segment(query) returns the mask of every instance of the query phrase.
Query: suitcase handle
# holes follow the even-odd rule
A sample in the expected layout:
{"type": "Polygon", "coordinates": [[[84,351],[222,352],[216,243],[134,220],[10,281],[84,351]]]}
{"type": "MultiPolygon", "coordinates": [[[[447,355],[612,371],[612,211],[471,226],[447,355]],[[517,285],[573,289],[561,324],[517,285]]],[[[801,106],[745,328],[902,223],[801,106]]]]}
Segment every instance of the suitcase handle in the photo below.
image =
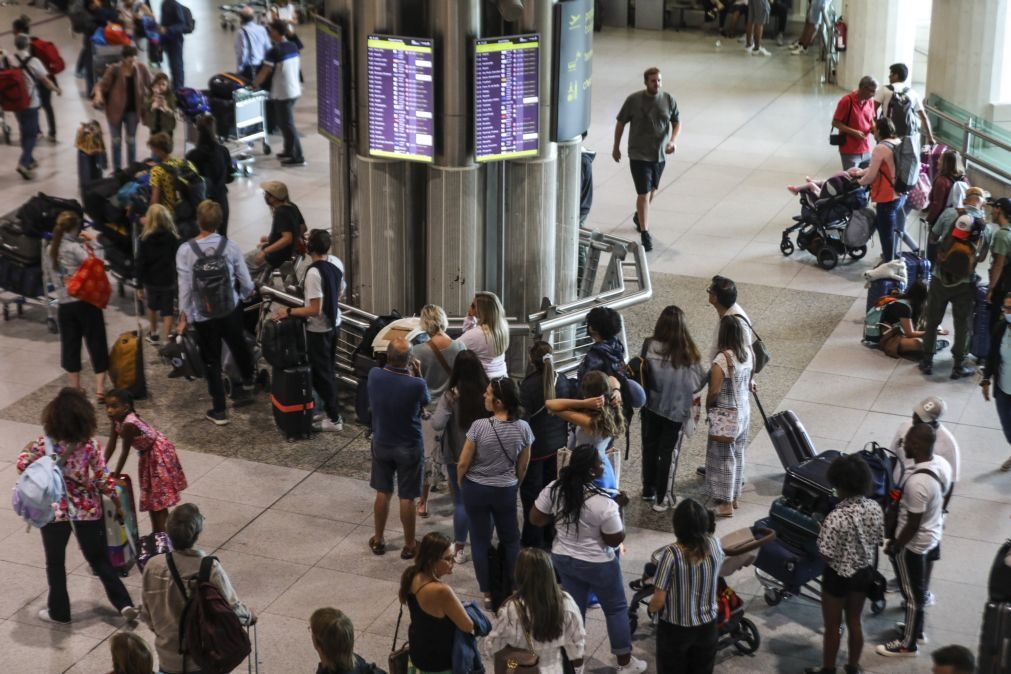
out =
{"type": "Polygon", "coordinates": [[[752,390],[751,394],[756,403],[759,410],[763,419],[765,425],[768,430],[769,420],[763,407],[758,396],[757,392],[753,391],[752,390]]]}

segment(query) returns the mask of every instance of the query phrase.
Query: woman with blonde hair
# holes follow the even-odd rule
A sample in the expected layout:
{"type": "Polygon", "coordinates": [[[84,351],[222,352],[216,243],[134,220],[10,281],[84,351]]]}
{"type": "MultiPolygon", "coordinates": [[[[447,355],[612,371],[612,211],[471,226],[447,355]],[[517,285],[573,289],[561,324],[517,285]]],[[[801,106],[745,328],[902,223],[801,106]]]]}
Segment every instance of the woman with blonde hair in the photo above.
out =
{"type": "Polygon", "coordinates": [[[498,611],[498,621],[487,639],[489,653],[495,653],[508,646],[531,650],[538,655],[538,669],[541,674],[560,674],[564,673],[562,650],[575,668],[581,667],[585,645],[586,632],[579,608],[573,598],[559,586],[549,553],[537,548],[524,548],[518,555],[515,574],[515,591],[498,611]]]}
{"type": "Polygon", "coordinates": [[[109,674],[154,674],[154,664],[152,651],[144,639],[132,632],[117,632],[110,638],[110,646],[113,668],[109,674]]]}
{"type": "Polygon", "coordinates": [[[334,608],[326,607],[315,610],[310,617],[310,628],[313,645],[321,661],[315,674],[385,674],[380,668],[354,653],[355,636],[353,623],[343,612],[334,608]]]}
{"type": "MultiPolygon", "coordinates": [[[[428,340],[411,348],[411,356],[419,361],[421,377],[425,379],[431,396],[431,402],[428,408],[429,412],[434,412],[443,393],[447,390],[457,354],[467,349],[461,342],[452,340],[446,333],[448,326],[448,319],[444,310],[437,305],[429,304],[423,307],[420,313],[420,324],[428,336],[428,340]]],[[[433,429],[431,416],[422,419],[422,432],[425,450],[425,478],[417,509],[419,517],[428,518],[427,502],[432,483],[437,483],[442,470],[441,451],[441,435],[433,429]]]]}
{"type": "Polygon", "coordinates": [[[138,240],[135,264],[138,300],[146,301],[150,329],[146,339],[154,346],[167,341],[174,313],[176,296],[176,274],[175,257],[179,242],[179,235],[169,209],[162,204],[152,204],[141,219],[142,230],[138,240]],[[159,334],[157,318],[161,315],[161,326],[159,334]]]}
{"type": "Polygon", "coordinates": [[[478,355],[490,379],[504,377],[508,374],[505,359],[505,354],[510,344],[509,329],[502,303],[493,292],[481,291],[476,293],[468,311],[467,317],[464,323],[463,333],[458,339],[465,347],[478,355]]]}

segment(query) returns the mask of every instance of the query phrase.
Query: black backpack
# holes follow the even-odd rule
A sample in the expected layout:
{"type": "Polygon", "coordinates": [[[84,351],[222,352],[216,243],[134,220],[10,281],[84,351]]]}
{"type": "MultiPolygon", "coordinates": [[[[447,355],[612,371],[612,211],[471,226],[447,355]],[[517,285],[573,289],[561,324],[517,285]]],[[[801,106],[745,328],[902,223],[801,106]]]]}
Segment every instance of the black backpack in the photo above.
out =
{"type": "Polygon", "coordinates": [[[172,178],[175,191],[178,200],[175,207],[174,216],[176,223],[186,223],[196,221],[196,209],[200,202],[207,198],[206,182],[188,160],[183,160],[177,167],[165,162],[159,165],[166,170],[172,178]]]}
{"type": "Polygon", "coordinates": [[[189,244],[198,257],[192,267],[192,288],[200,313],[208,319],[220,318],[232,312],[236,306],[232,276],[228,261],[224,254],[228,241],[225,237],[221,237],[221,241],[214,253],[210,255],[206,254],[195,240],[190,240],[189,244]]]}
{"type": "Polygon", "coordinates": [[[886,117],[892,121],[898,136],[903,137],[918,133],[919,123],[917,115],[914,111],[909,87],[899,91],[892,85],[886,86],[892,93],[886,112],[886,117]]]}
{"type": "Polygon", "coordinates": [[[181,11],[184,25],[183,32],[185,34],[190,34],[194,32],[195,28],[195,20],[190,9],[186,6],[180,3],[179,4],[181,11]]]}

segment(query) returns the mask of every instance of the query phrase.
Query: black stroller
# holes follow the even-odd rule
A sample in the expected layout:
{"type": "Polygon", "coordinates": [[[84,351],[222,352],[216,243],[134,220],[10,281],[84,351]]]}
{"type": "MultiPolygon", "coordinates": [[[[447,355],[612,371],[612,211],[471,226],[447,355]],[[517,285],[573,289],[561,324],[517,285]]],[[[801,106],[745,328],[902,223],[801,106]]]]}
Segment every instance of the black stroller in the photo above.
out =
{"type": "MultiPolygon", "coordinates": [[[[744,616],[744,604],[740,597],[727,584],[725,578],[754,562],[761,547],[775,538],[775,533],[770,529],[760,529],[742,528],[726,535],[719,541],[726,556],[719,574],[717,592],[717,598],[719,607],[718,626],[719,634],[718,651],[733,645],[741,654],[750,655],[757,651],[761,642],[760,634],[754,623],[744,616]]],[[[654,580],[660,555],[667,548],[660,548],[652,553],[650,562],[645,565],[642,577],[628,584],[634,593],[629,603],[628,613],[631,631],[635,632],[639,622],[638,611],[640,605],[647,605],[655,589],[654,580]]],[[[656,616],[648,613],[650,620],[655,623],[656,616]]]]}
{"type": "Polygon", "coordinates": [[[860,245],[847,245],[844,241],[844,233],[855,213],[868,206],[868,189],[844,174],[839,174],[825,181],[818,193],[806,189],[799,192],[801,213],[793,218],[796,223],[784,229],[780,246],[782,254],[789,257],[796,249],[790,238],[790,233],[797,232],[797,248],[808,251],[816,257],[819,266],[827,270],[833,269],[847,253],[854,260],[860,259],[867,253],[866,240],[860,245]]]}

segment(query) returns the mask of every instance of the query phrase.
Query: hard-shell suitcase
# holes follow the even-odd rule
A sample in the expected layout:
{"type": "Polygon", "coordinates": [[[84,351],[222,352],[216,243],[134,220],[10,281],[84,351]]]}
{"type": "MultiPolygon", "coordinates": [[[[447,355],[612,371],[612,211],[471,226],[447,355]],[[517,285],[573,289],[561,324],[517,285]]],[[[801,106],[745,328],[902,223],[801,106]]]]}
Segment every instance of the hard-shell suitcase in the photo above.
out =
{"type": "Polygon", "coordinates": [[[109,373],[114,386],[118,389],[127,389],[136,400],[147,398],[147,394],[143,355],[143,344],[139,330],[134,330],[121,333],[112,346],[109,357],[109,373]]]}
{"type": "Polygon", "coordinates": [[[136,561],[136,548],[138,537],[138,530],[132,481],[128,475],[122,475],[116,479],[116,492],[119,498],[123,516],[122,522],[118,518],[112,498],[102,497],[107,553],[107,557],[110,563],[122,576],[126,576],[136,561]]]}
{"type": "Polygon", "coordinates": [[[231,100],[233,91],[246,87],[250,84],[245,78],[238,74],[234,73],[218,73],[210,78],[208,84],[208,96],[214,98],[227,99],[231,100]]]}
{"type": "MultiPolygon", "coordinates": [[[[797,595],[801,586],[820,576],[824,570],[824,563],[818,555],[810,556],[777,538],[759,548],[758,556],[754,563],[757,569],[781,582],[787,591],[797,595]]],[[[762,519],[755,522],[753,529],[772,528],[770,519],[762,519]]]]}
{"type": "Polygon", "coordinates": [[[829,483],[827,477],[828,467],[842,453],[836,450],[827,450],[820,454],[797,465],[788,467],[782,490],[783,497],[795,507],[810,514],[823,516],[827,514],[837,502],[833,488],[829,483]]]}
{"type": "Polygon", "coordinates": [[[264,357],[269,364],[278,369],[291,368],[306,364],[308,360],[308,349],[306,329],[306,321],[300,318],[288,318],[281,320],[271,320],[264,323],[260,338],[264,357]]]}
{"type": "Polygon", "coordinates": [[[12,293],[26,297],[42,297],[44,290],[42,268],[40,264],[32,265],[24,265],[13,259],[0,255],[0,287],[12,293]]]}
{"type": "Polygon", "coordinates": [[[208,99],[211,113],[215,120],[218,135],[224,138],[233,138],[237,136],[236,119],[236,111],[235,102],[230,93],[227,98],[223,97],[219,97],[212,94],[208,99]]]}
{"type": "Polygon", "coordinates": [[[1007,539],[999,549],[990,572],[988,584],[988,596],[991,601],[1000,602],[1011,602],[1011,539],[1007,539]]]}
{"type": "Polygon", "coordinates": [[[136,560],[139,571],[142,571],[148,562],[152,557],[172,551],[173,547],[167,533],[163,532],[154,532],[138,539],[137,546],[136,560]]]}
{"type": "Polygon", "coordinates": [[[887,278],[875,280],[871,282],[868,289],[867,300],[865,310],[870,311],[878,302],[881,298],[901,290],[900,282],[887,278]]]}
{"type": "Polygon", "coordinates": [[[0,254],[11,259],[24,266],[40,265],[41,261],[41,239],[29,235],[15,217],[6,217],[0,218],[0,254]]]}
{"type": "Polygon", "coordinates": [[[970,353],[979,360],[987,358],[989,354],[990,344],[990,306],[985,299],[989,288],[984,285],[977,285],[974,309],[970,353]]]}
{"type": "Polygon", "coordinates": [[[978,665],[980,674],[1011,674],[1011,603],[1005,602],[988,602],[985,606],[981,633],[978,665]]]}
{"type": "Polygon", "coordinates": [[[904,252],[899,255],[906,265],[907,275],[907,286],[919,281],[929,285],[931,278],[931,264],[929,260],[914,253],[910,252],[904,252]]]}
{"type": "Polygon", "coordinates": [[[271,399],[275,423],[283,434],[290,440],[309,437],[312,430],[314,404],[310,366],[299,366],[290,368],[273,368],[271,380],[271,399]]]}
{"type": "Polygon", "coordinates": [[[806,430],[795,413],[790,410],[767,416],[757,395],[753,394],[763,418],[764,424],[783,467],[787,468],[815,456],[814,446],[806,430]]]}
{"type": "Polygon", "coordinates": [[[817,539],[820,532],[822,518],[805,512],[797,508],[789,501],[782,497],[774,500],[770,509],[770,526],[776,533],[779,539],[811,556],[818,556],[817,539]]]}

